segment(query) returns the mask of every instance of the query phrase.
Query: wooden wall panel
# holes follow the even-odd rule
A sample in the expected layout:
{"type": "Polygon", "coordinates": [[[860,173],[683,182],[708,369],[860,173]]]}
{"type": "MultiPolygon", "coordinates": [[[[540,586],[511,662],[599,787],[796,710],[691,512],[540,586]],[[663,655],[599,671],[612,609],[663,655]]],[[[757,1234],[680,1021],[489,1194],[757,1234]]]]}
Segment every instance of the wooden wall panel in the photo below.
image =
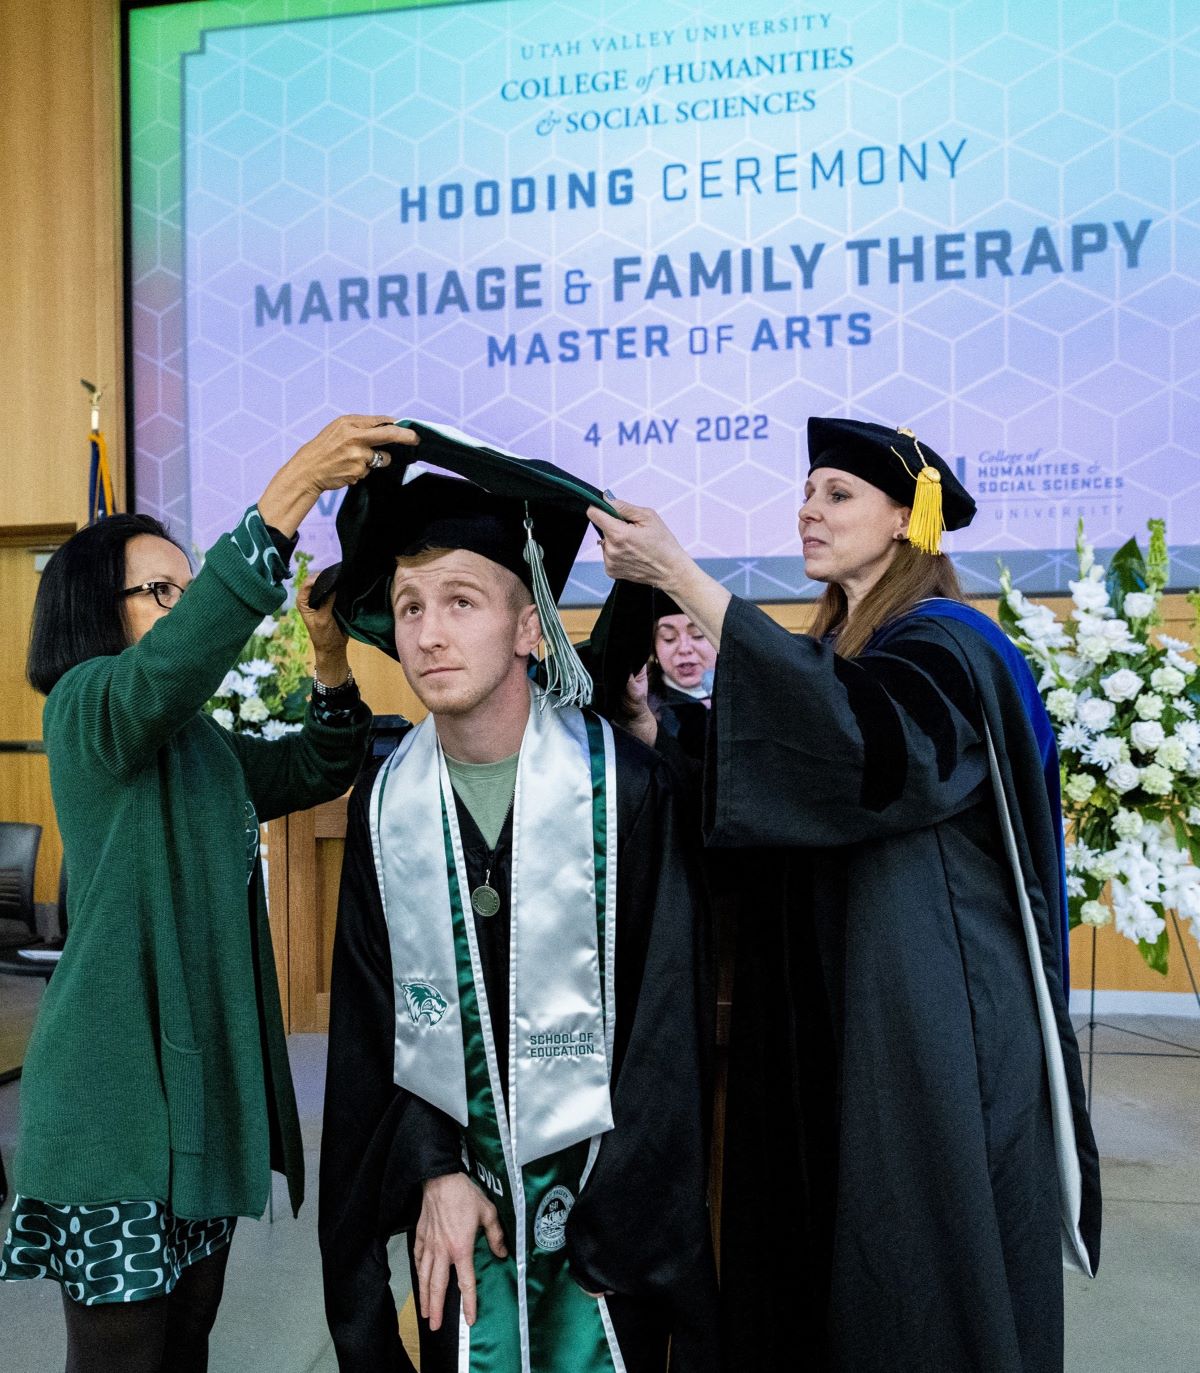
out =
{"type": "Polygon", "coordinates": [[[118,487],[123,487],[124,446],[118,70],[118,6],[116,0],[0,0],[0,88],[4,93],[4,112],[0,122],[0,163],[4,189],[0,212],[0,352],[3,366],[4,459],[0,467],[0,526],[83,521],[86,508],[88,406],[79,380],[82,376],[105,388],[104,423],[118,487]]]}

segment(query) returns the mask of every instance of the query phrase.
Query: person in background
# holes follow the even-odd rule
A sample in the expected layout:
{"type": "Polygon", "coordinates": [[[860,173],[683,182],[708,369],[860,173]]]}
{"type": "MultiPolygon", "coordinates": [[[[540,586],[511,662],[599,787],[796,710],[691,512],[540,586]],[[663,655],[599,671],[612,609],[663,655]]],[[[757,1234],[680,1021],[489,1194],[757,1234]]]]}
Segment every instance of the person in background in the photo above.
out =
{"type": "Polygon", "coordinates": [[[719,651],[705,769],[705,837],[710,846],[757,851],[742,896],[737,928],[722,1246],[724,1357],[727,1373],[799,1367],[869,1373],[918,1368],[933,1373],[1057,1373],[1063,1368],[1063,1262],[1090,1276],[1100,1260],[1100,1172],[1066,1000],[1066,904],[1055,740],[1028,666],[994,623],[965,604],[941,532],[968,525],[976,507],[948,464],[910,432],[852,420],[812,418],[808,426],[810,467],[798,519],[807,575],[828,585],[811,634],[794,636],[699,569],[654,512],[617,501],[618,518],[593,507],[609,575],[665,589],[719,651]]]}
{"type": "Polygon", "coordinates": [[[52,1279],[61,1285],[70,1373],[196,1373],[204,1368],[237,1216],[260,1217],[267,1205],[272,1169],[285,1174],[295,1210],[303,1197],[303,1157],[277,988],[258,847],[261,822],[339,795],[353,782],[365,753],[370,716],[349,673],[345,637],[330,614],[299,601],[315,655],[314,690],[301,730],[274,742],[227,732],[202,710],[263,618],[279,609],[300,523],[322,492],[353,484],[389,460],[378,445],[417,441],[385,418],[349,416],[333,421],[284,465],[231,532],[217,540],[194,579],[187,556],[161,523],[145,515],[114,515],[76,533],[50,558],[37,593],[27,668],[30,683],[45,695],[44,738],[68,878],[71,935],[45,995],[25,1059],[11,1224],[0,1255],[0,1279],[52,1279]]]}
{"type": "MultiPolygon", "coordinates": [[[[677,741],[684,753],[693,758],[702,759],[717,653],[699,626],[668,597],[655,591],[653,649],[646,671],[646,706],[657,722],[659,730],[677,741]]],[[[631,684],[630,726],[644,741],[654,745],[644,714],[635,707],[641,684],[631,684]]]]}

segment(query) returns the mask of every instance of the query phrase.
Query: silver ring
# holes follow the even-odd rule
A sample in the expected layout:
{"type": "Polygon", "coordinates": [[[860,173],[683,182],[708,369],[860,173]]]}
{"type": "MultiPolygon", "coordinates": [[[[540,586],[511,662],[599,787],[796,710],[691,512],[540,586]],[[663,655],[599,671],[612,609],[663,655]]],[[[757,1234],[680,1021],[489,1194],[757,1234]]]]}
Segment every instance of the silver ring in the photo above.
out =
{"type": "Polygon", "coordinates": [[[368,469],[373,470],[382,467],[386,461],[386,456],[381,450],[372,450],[371,456],[368,462],[368,469]]]}

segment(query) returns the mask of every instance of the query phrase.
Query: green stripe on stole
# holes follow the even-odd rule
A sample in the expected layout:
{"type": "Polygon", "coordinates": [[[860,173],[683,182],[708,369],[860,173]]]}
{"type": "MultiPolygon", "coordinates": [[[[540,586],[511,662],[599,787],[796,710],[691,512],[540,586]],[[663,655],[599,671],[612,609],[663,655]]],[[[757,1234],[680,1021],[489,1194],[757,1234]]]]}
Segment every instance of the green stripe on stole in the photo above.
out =
{"type": "MultiPolygon", "coordinates": [[[[465,1138],[472,1176],[497,1207],[510,1257],[496,1259],[482,1230],[476,1240],[477,1321],[469,1330],[460,1316],[460,1373],[623,1373],[623,1363],[610,1347],[604,1304],[584,1293],[568,1272],[561,1222],[578,1194],[591,1162],[593,1143],[584,1141],[518,1169],[507,1146],[508,1127],[498,1074],[510,1066],[498,1064],[478,959],[464,911],[450,826],[443,799],[442,814],[459,989],[469,1117],[465,1138]],[[528,1363],[522,1347],[522,1326],[528,1331],[528,1363]],[[514,1192],[521,1192],[520,1215],[513,1206],[514,1192]],[[524,1292],[520,1278],[519,1254],[524,1257],[524,1292]]],[[[600,723],[585,715],[591,760],[597,917],[602,991],[606,986],[606,887],[608,831],[605,745],[600,723]]],[[[510,1032],[510,1054],[516,1041],[510,1032]]]]}

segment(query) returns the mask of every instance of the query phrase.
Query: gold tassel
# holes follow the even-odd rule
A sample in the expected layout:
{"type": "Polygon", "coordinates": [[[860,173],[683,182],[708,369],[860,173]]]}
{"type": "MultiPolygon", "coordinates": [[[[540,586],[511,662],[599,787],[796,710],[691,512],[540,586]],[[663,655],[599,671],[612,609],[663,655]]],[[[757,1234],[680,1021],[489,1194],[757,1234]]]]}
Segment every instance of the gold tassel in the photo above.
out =
{"type": "MultiPolygon", "coordinates": [[[[908,541],[921,552],[935,556],[941,554],[941,537],[945,527],[942,504],[943,495],[940,471],[926,461],[913,432],[905,427],[896,432],[911,439],[922,465],[915,477],[915,487],[908,532],[908,541]]],[[[891,448],[911,476],[913,472],[897,449],[891,448]]]]}

